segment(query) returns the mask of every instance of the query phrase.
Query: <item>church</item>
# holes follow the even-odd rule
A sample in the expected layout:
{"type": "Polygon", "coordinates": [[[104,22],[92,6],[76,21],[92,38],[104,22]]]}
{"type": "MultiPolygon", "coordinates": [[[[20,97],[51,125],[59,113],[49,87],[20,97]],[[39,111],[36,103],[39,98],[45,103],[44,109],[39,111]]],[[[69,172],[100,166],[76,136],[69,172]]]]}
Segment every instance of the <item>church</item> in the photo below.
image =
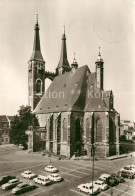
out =
{"type": "Polygon", "coordinates": [[[41,53],[38,18],[34,28],[35,31],[33,49],[31,57],[28,63],[28,103],[37,117],[39,122],[39,127],[35,128],[30,128],[28,136],[28,148],[34,151],[40,150],[39,146],[47,152],[57,155],[63,155],[70,158],[76,153],[81,156],[84,152],[89,156],[91,153],[91,147],[93,143],[96,146],[95,151],[95,156],[105,158],[114,155],[119,154],[119,143],[120,121],[120,114],[114,109],[113,102],[113,91],[104,91],[104,62],[99,50],[98,58],[95,62],[95,71],[93,74],[87,65],[78,67],[78,64],[74,56],[73,64],[68,63],[65,29],[62,37],[62,41],[60,59],[56,68],[55,72],[48,72],[45,68],[45,61],[41,53]],[[48,78],[52,81],[48,89],[45,92],[45,79],[48,78]]]}

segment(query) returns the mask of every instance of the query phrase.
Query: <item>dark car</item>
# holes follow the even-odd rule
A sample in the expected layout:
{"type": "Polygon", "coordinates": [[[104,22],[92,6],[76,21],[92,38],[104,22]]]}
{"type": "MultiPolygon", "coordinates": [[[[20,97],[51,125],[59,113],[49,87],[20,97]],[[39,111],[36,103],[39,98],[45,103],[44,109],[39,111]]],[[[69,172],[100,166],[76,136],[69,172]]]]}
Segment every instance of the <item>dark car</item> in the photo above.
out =
{"type": "Polygon", "coordinates": [[[2,189],[5,190],[7,190],[15,188],[18,184],[22,183],[22,181],[20,181],[20,180],[16,178],[16,179],[9,180],[9,182],[2,185],[2,189]]]}
{"type": "Polygon", "coordinates": [[[111,175],[106,181],[107,184],[111,187],[115,186],[119,184],[118,180],[114,179],[111,175]]]}
{"type": "Polygon", "coordinates": [[[2,185],[8,182],[8,181],[16,178],[15,176],[4,176],[0,178],[0,185],[2,185]]]}
{"type": "Polygon", "coordinates": [[[134,174],[128,171],[121,171],[121,176],[125,178],[128,178],[133,179],[135,177],[134,174]]]}
{"type": "Polygon", "coordinates": [[[21,194],[35,189],[39,187],[33,184],[21,183],[17,185],[16,188],[12,189],[12,193],[15,194],[21,194]]]}
{"type": "Polygon", "coordinates": [[[125,182],[124,177],[123,177],[118,174],[112,173],[111,176],[111,178],[115,179],[115,181],[116,179],[118,183],[120,183],[125,182]]]}

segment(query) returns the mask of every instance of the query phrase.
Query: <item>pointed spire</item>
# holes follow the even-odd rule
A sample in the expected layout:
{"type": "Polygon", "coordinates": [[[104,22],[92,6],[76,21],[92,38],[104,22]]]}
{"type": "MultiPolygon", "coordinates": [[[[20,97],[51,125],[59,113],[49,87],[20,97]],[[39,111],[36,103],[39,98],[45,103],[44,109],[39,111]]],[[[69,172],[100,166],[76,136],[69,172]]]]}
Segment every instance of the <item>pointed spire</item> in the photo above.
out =
{"type": "Polygon", "coordinates": [[[58,65],[56,69],[62,68],[70,70],[71,69],[67,58],[67,54],[66,41],[65,28],[65,24],[64,26],[64,32],[62,36],[62,40],[61,51],[60,59],[58,65]]]}
{"type": "Polygon", "coordinates": [[[31,58],[31,60],[35,60],[44,61],[44,60],[41,53],[40,42],[39,30],[38,17],[38,13],[36,13],[36,23],[34,27],[35,32],[34,39],[33,50],[31,58]]]}
{"type": "Polygon", "coordinates": [[[76,53],[74,51],[74,55],[73,64],[72,62],[71,67],[77,69],[78,68],[78,64],[75,57],[76,53]]]}
{"type": "Polygon", "coordinates": [[[98,57],[96,62],[103,62],[103,59],[102,59],[100,51],[100,46],[99,48],[99,52],[98,57]]]}

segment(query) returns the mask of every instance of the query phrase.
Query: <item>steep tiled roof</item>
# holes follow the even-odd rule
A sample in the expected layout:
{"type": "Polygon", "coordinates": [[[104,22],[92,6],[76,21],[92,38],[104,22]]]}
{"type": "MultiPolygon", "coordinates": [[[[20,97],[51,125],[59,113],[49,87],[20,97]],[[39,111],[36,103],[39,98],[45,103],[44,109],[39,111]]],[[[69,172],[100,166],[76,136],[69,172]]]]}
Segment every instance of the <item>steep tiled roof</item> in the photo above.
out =
{"type": "Polygon", "coordinates": [[[7,116],[10,121],[13,121],[15,117],[13,116],[7,116]]]}
{"type": "Polygon", "coordinates": [[[84,106],[85,102],[85,99],[82,97],[85,96],[81,92],[82,100],[80,100],[80,96],[79,92],[82,90],[87,89],[83,87],[85,82],[85,79],[87,71],[89,72],[89,70],[87,66],[83,66],[79,68],[80,69],[70,71],[55,78],[51,84],[43,97],[37,106],[35,110],[36,113],[43,113],[56,112],[72,110],[82,110],[84,106]],[[57,98],[56,96],[57,94],[57,98]]]}
{"type": "Polygon", "coordinates": [[[86,65],[74,70],[74,69],[70,71],[55,78],[53,81],[37,106],[34,112],[37,113],[50,113],[54,112],[71,111],[108,111],[109,109],[109,100],[112,93],[111,91],[103,91],[96,87],[96,73],[90,73],[90,71],[87,65],[86,65]]]}

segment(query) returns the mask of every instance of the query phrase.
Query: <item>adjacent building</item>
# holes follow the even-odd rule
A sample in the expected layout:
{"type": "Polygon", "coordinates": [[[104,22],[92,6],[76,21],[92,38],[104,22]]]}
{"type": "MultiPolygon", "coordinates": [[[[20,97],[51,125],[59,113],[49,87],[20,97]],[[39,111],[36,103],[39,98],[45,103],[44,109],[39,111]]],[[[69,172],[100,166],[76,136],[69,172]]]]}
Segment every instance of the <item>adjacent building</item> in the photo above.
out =
{"type": "Polygon", "coordinates": [[[9,144],[10,142],[10,133],[11,123],[14,117],[12,116],[0,115],[0,145],[3,144],[9,144]]]}
{"type": "Polygon", "coordinates": [[[68,59],[67,52],[65,30],[62,36],[62,42],[60,59],[54,73],[47,72],[45,68],[45,61],[42,55],[40,45],[39,28],[38,19],[34,28],[35,32],[33,50],[32,55],[28,63],[28,84],[29,90],[28,101],[33,111],[38,117],[40,128],[36,129],[30,128],[28,135],[29,135],[29,149],[37,151],[33,146],[38,140],[34,141],[34,135],[37,135],[40,147],[42,141],[42,148],[49,152],[56,154],[64,155],[68,157],[72,157],[76,151],[80,156],[84,151],[90,154],[91,152],[91,144],[94,144],[96,148],[96,157],[105,157],[117,154],[119,154],[119,143],[120,121],[120,115],[114,108],[114,101],[113,91],[104,91],[104,62],[99,50],[98,58],[95,62],[95,72],[91,72],[88,65],[79,66],[75,58],[70,66],[68,59]],[[48,89],[45,91],[45,78],[49,78],[52,82],[48,89]],[[45,136],[41,139],[41,135],[45,136]]]}

